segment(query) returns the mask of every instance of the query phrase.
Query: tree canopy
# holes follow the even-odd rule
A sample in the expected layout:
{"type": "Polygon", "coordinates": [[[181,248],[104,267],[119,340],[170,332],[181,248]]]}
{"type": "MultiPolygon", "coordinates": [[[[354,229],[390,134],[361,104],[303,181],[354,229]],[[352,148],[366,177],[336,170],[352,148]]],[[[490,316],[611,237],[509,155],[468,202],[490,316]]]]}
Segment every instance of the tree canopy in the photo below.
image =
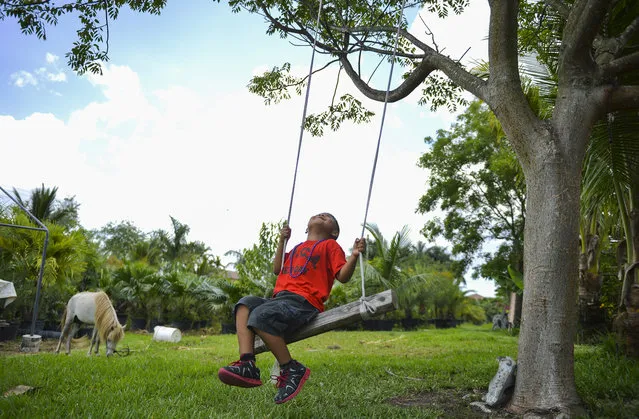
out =
{"type": "Polygon", "coordinates": [[[423,231],[427,238],[442,236],[453,244],[452,255],[461,255],[463,268],[469,267],[479,254],[485,261],[473,272],[474,277],[481,276],[495,280],[501,285],[513,291],[506,269],[509,264],[520,272],[523,267],[523,235],[525,212],[525,187],[523,174],[514,154],[497,125],[491,123],[494,117],[488,108],[480,102],[473,102],[449,131],[439,129],[436,140],[428,136],[425,140],[432,148],[423,154],[419,162],[420,166],[430,171],[427,191],[419,201],[418,212],[427,213],[439,209],[445,212],[445,218],[433,218],[424,227],[423,231]],[[484,251],[484,244],[491,240],[501,244],[494,252],[484,251]]]}

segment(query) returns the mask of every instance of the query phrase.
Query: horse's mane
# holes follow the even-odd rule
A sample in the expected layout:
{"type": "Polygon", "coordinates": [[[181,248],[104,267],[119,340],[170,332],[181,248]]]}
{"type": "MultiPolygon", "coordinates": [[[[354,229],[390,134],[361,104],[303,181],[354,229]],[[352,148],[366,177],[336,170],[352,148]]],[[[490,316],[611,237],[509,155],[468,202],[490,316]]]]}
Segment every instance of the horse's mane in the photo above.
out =
{"type": "Polygon", "coordinates": [[[100,338],[103,342],[107,342],[107,336],[112,328],[116,334],[113,337],[116,342],[120,340],[124,335],[124,331],[117,318],[116,313],[107,294],[103,292],[98,292],[95,297],[95,326],[99,333],[100,338]]]}

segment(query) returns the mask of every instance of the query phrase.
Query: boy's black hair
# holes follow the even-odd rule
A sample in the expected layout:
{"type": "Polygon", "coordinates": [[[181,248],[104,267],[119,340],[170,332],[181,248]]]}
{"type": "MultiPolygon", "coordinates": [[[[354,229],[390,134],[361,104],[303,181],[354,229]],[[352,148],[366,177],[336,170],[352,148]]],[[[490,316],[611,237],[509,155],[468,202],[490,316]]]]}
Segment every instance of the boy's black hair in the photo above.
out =
{"type": "Polygon", "coordinates": [[[325,213],[329,216],[330,216],[334,223],[335,227],[336,231],[337,229],[337,234],[332,236],[336,239],[339,237],[340,229],[337,219],[330,213],[325,213]]]}

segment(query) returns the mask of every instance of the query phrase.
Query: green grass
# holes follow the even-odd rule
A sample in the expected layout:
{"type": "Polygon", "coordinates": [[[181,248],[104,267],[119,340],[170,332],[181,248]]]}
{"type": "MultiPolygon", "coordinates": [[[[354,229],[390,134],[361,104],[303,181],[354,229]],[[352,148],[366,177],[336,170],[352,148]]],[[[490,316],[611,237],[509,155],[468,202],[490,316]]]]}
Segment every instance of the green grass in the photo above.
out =
{"type": "MultiPolygon", "coordinates": [[[[467,401],[460,398],[470,393],[472,401],[480,398],[497,369],[496,356],[517,356],[517,338],[485,327],[463,326],[456,329],[409,332],[330,332],[291,345],[292,355],[313,370],[311,377],[298,397],[283,405],[274,405],[275,388],[267,382],[274,359],[270,353],[259,355],[258,362],[265,385],[259,388],[247,389],[225,386],[215,377],[218,368],[237,358],[236,336],[232,335],[186,335],[180,343],[152,342],[151,335],[128,333],[118,348],[129,346],[132,353],[127,357],[86,357],[86,348],[74,349],[69,357],[42,351],[38,354],[5,354],[0,357],[0,392],[21,384],[38,387],[34,393],[0,399],[0,418],[74,417],[91,418],[177,417],[181,418],[314,417],[328,418],[381,417],[473,417],[467,401]],[[400,406],[388,401],[398,397],[411,401],[400,406]],[[443,402],[432,394],[446,394],[450,396],[443,402]]],[[[639,411],[639,374],[638,363],[615,357],[596,347],[577,346],[576,351],[576,373],[578,390],[594,417],[636,417],[639,411]]],[[[47,341],[46,350],[52,346],[47,341]]]]}

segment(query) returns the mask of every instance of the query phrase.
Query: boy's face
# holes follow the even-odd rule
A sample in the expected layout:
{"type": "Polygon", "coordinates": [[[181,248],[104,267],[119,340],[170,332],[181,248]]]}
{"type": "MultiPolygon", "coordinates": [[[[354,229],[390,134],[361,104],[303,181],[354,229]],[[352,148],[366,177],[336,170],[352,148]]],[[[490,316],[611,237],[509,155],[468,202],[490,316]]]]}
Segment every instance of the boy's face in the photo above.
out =
{"type": "Polygon", "coordinates": [[[333,216],[327,213],[321,213],[311,217],[308,223],[309,229],[311,226],[320,227],[325,232],[335,238],[337,237],[339,233],[333,216]]]}

